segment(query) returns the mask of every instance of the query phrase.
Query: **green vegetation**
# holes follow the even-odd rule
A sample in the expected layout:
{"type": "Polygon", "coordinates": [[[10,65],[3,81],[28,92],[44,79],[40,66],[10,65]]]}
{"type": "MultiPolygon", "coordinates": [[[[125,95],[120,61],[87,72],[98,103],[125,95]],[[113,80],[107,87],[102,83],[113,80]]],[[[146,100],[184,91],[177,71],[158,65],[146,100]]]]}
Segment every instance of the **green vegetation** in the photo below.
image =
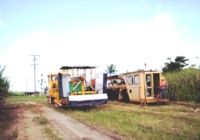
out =
{"type": "Polygon", "coordinates": [[[168,94],[170,99],[172,100],[185,101],[189,101],[200,102],[200,70],[198,69],[192,68],[182,69],[189,64],[186,64],[186,62],[190,59],[187,59],[183,56],[177,56],[173,62],[170,57],[169,59],[168,57],[169,62],[165,63],[165,67],[163,69],[164,75],[166,78],[168,82],[169,87],[168,94]]]}
{"type": "Polygon", "coordinates": [[[17,103],[30,102],[28,101],[32,102],[31,101],[39,103],[47,103],[47,97],[45,96],[26,96],[20,95],[14,96],[16,95],[12,95],[8,97],[6,101],[8,102],[6,103],[17,103]]]}
{"type": "Polygon", "coordinates": [[[39,123],[37,124],[43,125],[48,124],[48,119],[43,116],[39,115],[41,116],[34,117],[33,120],[33,121],[39,123]]]}
{"type": "Polygon", "coordinates": [[[146,140],[150,139],[159,140],[163,139],[164,140],[173,139],[171,140],[184,139],[189,139],[191,140],[200,139],[200,112],[196,112],[192,109],[188,107],[177,105],[155,106],[149,106],[141,107],[140,105],[128,104],[123,104],[118,102],[116,103],[110,103],[106,105],[90,110],[73,110],[69,109],[66,111],[61,111],[68,114],[79,120],[88,124],[89,125],[94,125],[101,128],[117,133],[123,136],[127,139],[142,139],[146,140]]]}
{"type": "Polygon", "coordinates": [[[186,69],[184,69],[180,71],[175,72],[165,73],[164,77],[165,76],[168,82],[169,88],[168,93],[169,91],[169,97],[171,100],[188,101],[200,102],[200,69],[190,68],[186,69]]]}
{"type": "Polygon", "coordinates": [[[16,91],[14,92],[9,92],[9,95],[14,96],[20,96],[24,95],[24,92],[16,91]]]}
{"type": "Polygon", "coordinates": [[[56,133],[53,133],[55,132],[51,129],[46,127],[44,130],[44,133],[48,135],[46,136],[48,136],[50,140],[62,140],[62,138],[58,137],[56,133]]]}
{"type": "Polygon", "coordinates": [[[174,61],[170,60],[172,59],[170,58],[167,59],[171,62],[166,62],[165,65],[166,66],[162,69],[164,73],[166,72],[179,71],[183,69],[184,67],[188,65],[188,64],[185,63],[190,59],[187,59],[183,56],[177,56],[174,61]]]}
{"type": "Polygon", "coordinates": [[[3,76],[3,71],[4,73],[5,68],[2,69],[0,66],[0,109],[4,103],[4,98],[7,96],[9,87],[9,82],[7,78],[3,76]]]}
{"type": "Polygon", "coordinates": [[[110,64],[112,65],[107,66],[107,68],[106,72],[111,76],[111,74],[115,73],[117,70],[115,65],[114,64],[110,64]]]}

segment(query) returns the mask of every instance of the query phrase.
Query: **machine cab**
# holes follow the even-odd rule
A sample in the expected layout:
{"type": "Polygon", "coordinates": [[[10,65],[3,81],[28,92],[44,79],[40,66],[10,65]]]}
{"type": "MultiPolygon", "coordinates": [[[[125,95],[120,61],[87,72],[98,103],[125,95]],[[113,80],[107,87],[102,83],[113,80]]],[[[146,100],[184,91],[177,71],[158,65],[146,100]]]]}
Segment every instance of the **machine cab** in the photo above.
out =
{"type": "Polygon", "coordinates": [[[137,71],[123,74],[121,76],[125,79],[127,91],[129,98],[130,101],[133,102],[148,103],[157,102],[158,100],[159,90],[159,86],[161,74],[161,72],[155,71],[149,71],[139,70],[141,71],[137,71]]]}

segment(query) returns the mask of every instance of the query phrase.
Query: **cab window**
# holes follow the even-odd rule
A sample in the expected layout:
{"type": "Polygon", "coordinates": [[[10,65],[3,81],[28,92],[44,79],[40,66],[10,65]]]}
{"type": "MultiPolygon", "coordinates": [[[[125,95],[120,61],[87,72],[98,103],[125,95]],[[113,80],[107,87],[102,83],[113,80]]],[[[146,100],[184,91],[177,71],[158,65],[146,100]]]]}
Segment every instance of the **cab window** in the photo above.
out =
{"type": "Polygon", "coordinates": [[[135,75],[133,76],[127,76],[126,79],[128,85],[139,85],[140,83],[139,75],[135,75]]]}
{"type": "Polygon", "coordinates": [[[131,76],[127,76],[126,79],[128,85],[133,85],[133,77],[131,76]]]}
{"type": "Polygon", "coordinates": [[[140,83],[139,75],[134,75],[133,80],[133,84],[135,85],[139,85],[140,83]]]}

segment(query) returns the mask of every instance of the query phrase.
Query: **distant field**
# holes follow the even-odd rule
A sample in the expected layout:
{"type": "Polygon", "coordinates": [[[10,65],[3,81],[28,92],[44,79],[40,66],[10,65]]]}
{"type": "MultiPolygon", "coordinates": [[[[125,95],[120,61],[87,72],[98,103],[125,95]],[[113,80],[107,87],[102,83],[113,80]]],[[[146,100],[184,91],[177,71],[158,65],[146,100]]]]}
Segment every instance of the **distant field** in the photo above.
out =
{"type": "MultiPolygon", "coordinates": [[[[110,103],[95,108],[89,109],[72,109],[68,108],[64,109],[62,107],[61,109],[55,108],[55,109],[71,116],[95,128],[101,128],[109,132],[113,132],[121,135],[127,139],[142,139],[146,140],[150,139],[157,140],[177,140],[181,139],[190,140],[196,140],[200,139],[200,109],[198,108],[192,109],[194,108],[178,105],[161,105],[147,106],[143,106],[132,104],[128,104],[116,102],[108,102],[110,103]]],[[[41,103],[46,103],[46,97],[22,96],[10,96],[7,101],[10,102],[21,103],[19,102],[33,101],[41,103]]]]}
{"type": "Polygon", "coordinates": [[[40,103],[47,103],[47,97],[45,96],[28,96],[16,95],[12,96],[14,95],[10,96],[6,99],[7,103],[20,103],[25,102],[32,101],[40,103]]]}

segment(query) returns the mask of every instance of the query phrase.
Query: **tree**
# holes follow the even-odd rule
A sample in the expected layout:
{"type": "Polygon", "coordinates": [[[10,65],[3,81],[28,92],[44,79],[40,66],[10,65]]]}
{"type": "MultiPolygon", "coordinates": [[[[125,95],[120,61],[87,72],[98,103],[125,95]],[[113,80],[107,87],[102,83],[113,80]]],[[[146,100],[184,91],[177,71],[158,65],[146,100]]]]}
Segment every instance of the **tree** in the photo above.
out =
{"type": "Polygon", "coordinates": [[[165,67],[162,68],[163,72],[178,71],[182,70],[182,69],[189,64],[185,63],[190,59],[187,59],[183,56],[177,56],[173,62],[171,59],[172,58],[166,58],[170,61],[165,63],[165,67]]]}
{"type": "Polygon", "coordinates": [[[111,74],[116,72],[117,70],[115,65],[114,64],[110,64],[112,65],[107,66],[107,68],[106,72],[111,76],[111,74]]]}
{"type": "Polygon", "coordinates": [[[4,98],[8,93],[9,86],[9,82],[6,77],[3,76],[3,73],[5,69],[4,67],[2,70],[0,66],[0,108],[2,106],[4,102],[4,98]]]}

